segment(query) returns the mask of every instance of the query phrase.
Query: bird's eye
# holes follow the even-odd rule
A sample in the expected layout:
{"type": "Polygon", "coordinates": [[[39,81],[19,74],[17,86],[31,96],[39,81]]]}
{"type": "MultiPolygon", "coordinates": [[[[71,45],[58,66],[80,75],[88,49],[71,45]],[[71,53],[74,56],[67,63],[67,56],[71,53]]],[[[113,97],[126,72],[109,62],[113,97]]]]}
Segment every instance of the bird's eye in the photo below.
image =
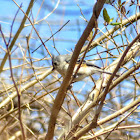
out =
{"type": "Polygon", "coordinates": [[[55,62],[52,64],[55,66],[58,64],[55,62]]]}

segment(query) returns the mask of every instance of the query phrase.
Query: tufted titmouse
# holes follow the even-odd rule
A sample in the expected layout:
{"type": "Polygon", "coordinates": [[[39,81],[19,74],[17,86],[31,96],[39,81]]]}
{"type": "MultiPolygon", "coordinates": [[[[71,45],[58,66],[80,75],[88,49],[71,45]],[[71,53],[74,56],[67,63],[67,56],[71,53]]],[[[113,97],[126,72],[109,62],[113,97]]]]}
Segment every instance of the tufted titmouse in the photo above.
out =
{"type": "MultiPolygon", "coordinates": [[[[110,74],[110,75],[113,73],[109,72],[108,72],[104,70],[98,66],[95,65],[91,62],[84,60],[81,65],[76,75],[76,78],[75,76],[73,82],[75,82],[80,81],[86,77],[98,72],[103,73],[110,74]]],[[[72,55],[60,55],[58,56],[53,56],[52,59],[53,70],[57,70],[64,78],[67,71],[70,61],[72,55]]],[[[78,59],[74,69],[74,73],[75,72],[79,64],[80,60],[81,59],[78,59]]]]}

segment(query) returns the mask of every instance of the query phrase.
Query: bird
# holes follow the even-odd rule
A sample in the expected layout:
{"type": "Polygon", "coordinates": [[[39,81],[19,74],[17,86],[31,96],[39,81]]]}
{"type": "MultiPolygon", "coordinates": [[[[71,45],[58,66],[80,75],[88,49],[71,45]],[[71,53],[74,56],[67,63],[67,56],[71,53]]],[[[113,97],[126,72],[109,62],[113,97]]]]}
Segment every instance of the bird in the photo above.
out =
{"type": "MultiPolygon", "coordinates": [[[[88,76],[98,73],[103,73],[107,74],[112,75],[112,73],[107,71],[106,71],[100,67],[96,65],[92,62],[86,61],[88,60],[83,60],[83,61],[76,75],[73,80],[73,82],[77,82],[82,80],[88,76]]],[[[52,59],[52,63],[53,69],[51,70],[56,70],[58,72],[63,76],[61,77],[65,77],[67,70],[69,66],[69,65],[72,55],[68,55],[70,54],[66,55],[62,55],[54,56],[53,54],[52,59]]],[[[74,71],[75,72],[81,60],[79,57],[78,59],[75,66],[74,71]]],[[[118,76],[117,74],[116,76],[118,76]]]]}

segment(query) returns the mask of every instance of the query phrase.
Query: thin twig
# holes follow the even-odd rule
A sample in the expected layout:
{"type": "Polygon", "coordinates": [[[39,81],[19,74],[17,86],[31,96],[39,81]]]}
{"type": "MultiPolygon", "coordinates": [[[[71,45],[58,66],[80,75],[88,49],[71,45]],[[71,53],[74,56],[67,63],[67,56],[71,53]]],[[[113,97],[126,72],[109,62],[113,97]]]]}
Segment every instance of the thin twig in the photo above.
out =
{"type": "Polygon", "coordinates": [[[76,45],[76,46],[71,59],[70,64],[67,71],[66,76],[65,76],[61,86],[59,90],[53,105],[52,110],[48,127],[48,132],[45,139],[48,140],[49,140],[53,139],[55,126],[58,114],[60,110],[66,95],[67,89],[67,88],[69,85],[70,80],[73,73],[74,68],[79,55],[82,48],[84,44],[90,33],[95,26],[96,23],[95,22],[97,19],[99,15],[104,4],[105,0],[98,0],[93,9],[93,11],[94,17],[93,14],[88,24],[81,37],[76,45]]]}
{"type": "Polygon", "coordinates": [[[22,133],[22,136],[24,140],[26,139],[23,126],[22,122],[21,113],[21,109],[20,105],[21,103],[20,98],[20,94],[17,86],[15,81],[12,68],[11,57],[10,51],[8,47],[8,45],[6,41],[3,33],[1,28],[1,24],[0,26],[0,31],[5,44],[7,49],[8,59],[9,57],[9,63],[11,76],[14,86],[15,87],[18,98],[18,108],[19,120],[22,133]]]}
{"type": "MultiPolygon", "coordinates": [[[[48,41],[53,37],[55,37],[53,36],[62,30],[65,25],[66,27],[66,23],[67,25],[70,20],[68,20],[62,27],[53,34],[45,41],[44,40],[44,44],[48,41]]],[[[31,52],[33,53],[42,46],[42,45],[42,44],[38,46],[40,47],[38,47],[33,51],[31,52]]]]}
{"type": "Polygon", "coordinates": [[[23,8],[20,8],[18,4],[13,0],[14,2],[20,9],[24,14],[27,19],[28,19],[35,31],[41,42],[47,51],[50,56],[52,57],[52,56],[47,47],[46,47],[39,34],[34,26],[34,25],[28,16],[22,9],[23,8]]]}
{"type": "MultiPolygon", "coordinates": [[[[19,35],[24,27],[24,25],[26,21],[27,17],[25,15],[21,23],[19,28],[16,33],[9,47],[9,51],[11,51],[19,35]]],[[[3,70],[3,68],[5,64],[8,57],[8,54],[6,53],[1,63],[0,68],[0,74],[3,70]]],[[[30,11],[31,7],[32,8],[34,0],[31,0],[26,12],[26,15],[28,15],[30,11]]]]}

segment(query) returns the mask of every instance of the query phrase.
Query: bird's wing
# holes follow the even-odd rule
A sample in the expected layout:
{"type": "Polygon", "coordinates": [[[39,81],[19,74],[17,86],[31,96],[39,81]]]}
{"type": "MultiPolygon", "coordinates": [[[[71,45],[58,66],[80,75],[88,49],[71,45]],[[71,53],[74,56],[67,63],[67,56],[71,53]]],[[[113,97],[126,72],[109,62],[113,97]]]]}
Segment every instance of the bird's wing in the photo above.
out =
{"type": "Polygon", "coordinates": [[[94,64],[92,63],[94,62],[90,62],[85,60],[87,62],[85,62],[87,66],[95,67],[99,69],[103,69],[102,68],[94,64]]]}

